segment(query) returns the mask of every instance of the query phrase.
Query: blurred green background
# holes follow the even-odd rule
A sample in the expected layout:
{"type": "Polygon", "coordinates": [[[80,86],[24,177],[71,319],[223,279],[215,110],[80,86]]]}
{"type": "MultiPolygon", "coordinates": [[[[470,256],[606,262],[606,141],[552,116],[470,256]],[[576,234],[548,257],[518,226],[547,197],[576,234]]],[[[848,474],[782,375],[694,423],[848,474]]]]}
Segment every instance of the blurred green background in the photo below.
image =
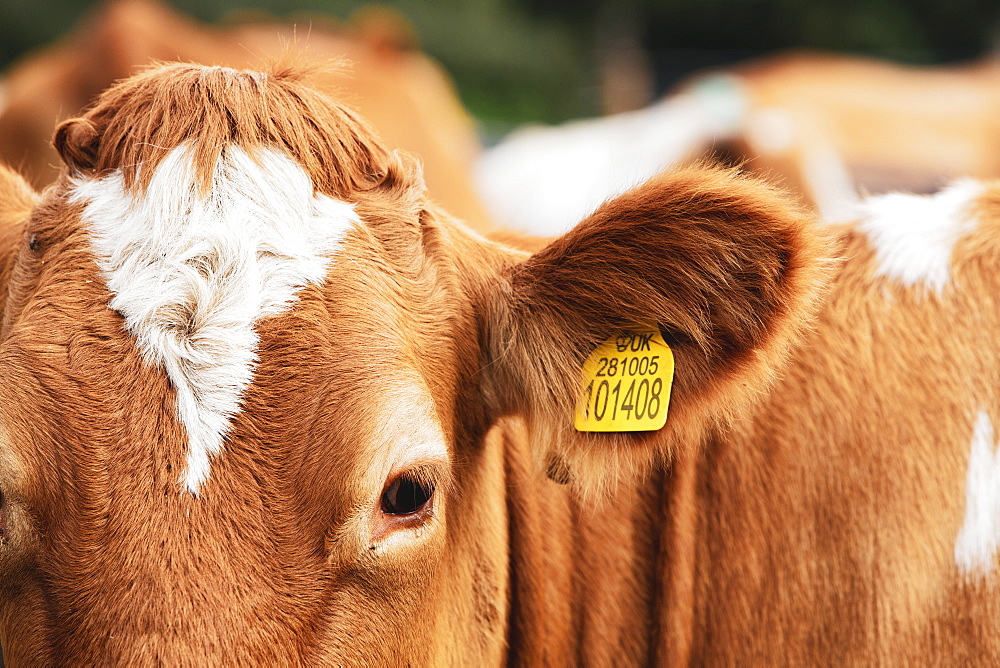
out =
{"type": "MultiPolygon", "coordinates": [[[[880,56],[907,63],[943,63],[983,56],[997,46],[1000,26],[1000,2],[993,0],[641,0],[387,0],[380,3],[398,10],[414,25],[424,50],[442,62],[458,84],[463,101],[493,137],[522,122],[553,122],[610,111],[601,101],[601,68],[635,48],[647,65],[650,93],[658,96],[683,77],[700,68],[730,63],[779,49],[814,48],[880,56]]],[[[0,67],[5,67],[24,52],[64,35],[96,2],[92,0],[0,0],[0,67]]],[[[214,22],[254,9],[287,20],[306,21],[309,14],[322,14],[344,19],[369,3],[357,0],[261,0],[252,4],[239,0],[172,0],[175,7],[202,20],[214,22]]]]}

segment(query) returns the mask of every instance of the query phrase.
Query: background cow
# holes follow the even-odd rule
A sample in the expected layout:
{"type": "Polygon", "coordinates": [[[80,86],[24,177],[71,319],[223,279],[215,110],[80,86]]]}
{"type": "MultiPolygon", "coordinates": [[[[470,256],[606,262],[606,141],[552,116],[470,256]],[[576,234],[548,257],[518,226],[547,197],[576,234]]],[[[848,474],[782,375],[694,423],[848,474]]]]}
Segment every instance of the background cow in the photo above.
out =
{"type": "Polygon", "coordinates": [[[430,194],[447,208],[476,226],[488,226],[489,219],[473,189],[468,170],[480,148],[473,122],[461,104],[450,80],[438,65],[413,47],[411,31],[402,18],[387,11],[369,10],[349,24],[316,17],[297,25],[248,20],[215,27],[200,24],[155,0],[115,0],[101,6],[58,44],[22,58],[0,82],[0,159],[18,168],[35,188],[48,184],[58,174],[59,161],[49,141],[55,124],[78,113],[111,84],[156,61],[172,60],[235,67],[261,67],[277,61],[304,60],[319,65],[309,77],[314,86],[332,93],[373,122],[386,145],[419,154],[430,194]]]}
{"type": "Polygon", "coordinates": [[[849,220],[862,196],[897,191],[932,193],[957,177],[1000,178],[1000,122],[1000,66],[992,60],[952,67],[918,68],[858,57],[791,52],[695,76],[658,103],[641,110],[549,128],[528,128],[515,133],[482,155],[477,166],[477,187],[498,223],[537,233],[559,234],[608,197],[618,194],[665,168],[712,156],[744,167],[790,189],[828,220],[849,220]]]}
{"type": "Polygon", "coordinates": [[[896,192],[933,193],[959,177],[1000,178],[1000,120],[1000,61],[994,59],[948,67],[911,67],[873,59],[816,53],[793,53],[754,61],[732,70],[743,84],[749,112],[733,148],[756,172],[774,174],[830,218],[846,219],[861,195],[896,192]]]}
{"type": "Polygon", "coordinates": [[[998,189],[968,181],[930,198],[875,199],[860,224],[826,233],[767,185],[701,167],[663,175],[603,205],[576,228],[532,255],[478,236],[427,201],[415,162],[385,149],[354,114],[302,86],[294,72],[255,73],[177,64],[145,73],[108,91],[87,115],[62,124],[55,137],[65,172],[40,201],[9,171],[3,176],[0,326],[0,639],[14,663],[294,663],[340,664],[653,663],[769,664],[958,662],[990,664],[998,660],[995,447],[998,304],[998,189]],[[655,432],[593,433],[572,428],[584,361],[607,337],[654,324],[673,351],[676,367],[666,426],[655,432]],[[614,503],[595,503],[601,489],[613,489],[614,503]]]}

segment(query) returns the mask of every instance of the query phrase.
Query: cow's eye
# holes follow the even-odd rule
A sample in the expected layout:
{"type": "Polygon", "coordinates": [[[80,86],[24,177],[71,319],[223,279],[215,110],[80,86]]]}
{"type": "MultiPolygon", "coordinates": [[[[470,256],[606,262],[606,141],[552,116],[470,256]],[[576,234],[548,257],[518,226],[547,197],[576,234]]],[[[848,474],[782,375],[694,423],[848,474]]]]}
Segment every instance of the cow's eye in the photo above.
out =
{"type": "Polygon", "coordinates": [[[386,487],[381,499],[381,508],[383,513],[390,515],[411,515],[421,511],[427,506],[434,492],[434,486],[427,482],[421,481],[413,477],[403,474],[386,487]]]}

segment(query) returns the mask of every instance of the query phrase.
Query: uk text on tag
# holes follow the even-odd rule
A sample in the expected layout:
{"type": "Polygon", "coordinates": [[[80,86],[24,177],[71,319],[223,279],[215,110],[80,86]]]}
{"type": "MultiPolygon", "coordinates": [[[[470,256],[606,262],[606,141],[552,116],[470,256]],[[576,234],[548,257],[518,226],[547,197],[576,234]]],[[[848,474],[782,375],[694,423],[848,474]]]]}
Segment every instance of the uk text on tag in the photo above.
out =
{"type": "Polygon", "coordinates": [[[599,345],[584,363],[582,371],[582,393],[576,407],[575,426],[578,431],[599,432],[651,431],[662,428],[666,420],[674,367],[673,353],[656,327],[640,327],[616,334],[599,345]]]}

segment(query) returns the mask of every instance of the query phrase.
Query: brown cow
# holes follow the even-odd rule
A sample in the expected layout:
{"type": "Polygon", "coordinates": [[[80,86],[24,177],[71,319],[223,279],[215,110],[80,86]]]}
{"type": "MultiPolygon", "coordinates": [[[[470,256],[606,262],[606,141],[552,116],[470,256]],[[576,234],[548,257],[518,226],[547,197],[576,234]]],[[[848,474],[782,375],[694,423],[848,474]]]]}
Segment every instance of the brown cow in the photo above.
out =
{"type": "Polygon", "coordinates": [[[58,175],[59,160],[50,144],[52,128],[59,122],[77,114],[107,87],[155,61],[179,61],[235,67],[260,67],[294,55],[321,63],[334,58],[342,66],[315,71],[310,77],[314,86],[332,93],[374,123],[386,145],[415,153],[422,158],[429,193],[451,212],[480,227],[489,227],[489,219],[472,187],[469,169],[480,148],[472,120],[459,101],[454,87],[440,66],[406,44],[408,25],[393,25],[394,17],[370,11],[352,23],[335,26],[318,18],[290,26],[264,21],[246,21],[215,28],[200,24],[155,0],[111,0],[94,12],[60,43],[27,57],[13,67],[0,84],[0,159],[20,170],[37,189],[49,183],[58,175]]]}
{"type": "Polygon", "coordinates": [[[39,200],[10,173],[3,172],[0,339],[0,641],[15,665],[92,664],[526,665],[992,663],[1000,659],[997,600],[997,361],[991,342],[999,328],[1000,189],[965,182],[927,201],[898,196],[871,202],[865,220],[830,239],[770,187],[702,167],[660,176],[606,204],[572,231],[531,255],[478,236],[427,202],[414,161],[384,149],[353,114],[297,83],[295,72],[256,73],[178,64],[149,72],[112,88],[86,116],[63,123],[55,136],[65,172],[39,200]],[[600,433],[573,430],[574,407],[586,398],[581,369],[597,345],[654,324],[677,361],[665,426],[657,431],[600,433]],[[535,474],[545,465],[566,487],[535,474]],[[594,501],[607,485],[614,502],[594,501]]]}

